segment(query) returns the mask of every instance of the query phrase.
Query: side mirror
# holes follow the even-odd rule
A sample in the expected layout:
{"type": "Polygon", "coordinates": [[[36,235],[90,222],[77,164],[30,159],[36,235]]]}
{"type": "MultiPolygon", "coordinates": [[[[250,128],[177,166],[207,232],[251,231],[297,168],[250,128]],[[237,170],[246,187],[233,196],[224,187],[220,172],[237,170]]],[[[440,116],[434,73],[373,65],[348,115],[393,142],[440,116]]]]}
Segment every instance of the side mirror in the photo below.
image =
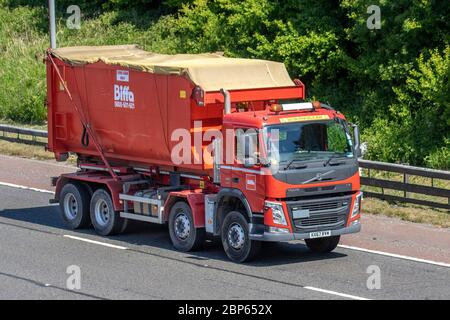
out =
{"type": "Polygon", "coordinates": [[[257,156],[257,146],[256,148],[257,142],[254,142],[255,136],[257,140],[257,136],[253,135],[254,136],[245,134],[243,137],[244,155],[243,164],[245,168],[250,168],[254,166],[259,163],[259,156],[257,156]]]}
{"type": "Polygon", "coordinates": [[[243,164],[245,168],[252,168],[256,163],[255,159],[251,158],[245,158],[244,160],[244,164],[243,164]]]}
{"type": "Polygon", "coordinates": [[[360,146],[361,156],[361,157],[365,157],[363,156],[367,153],[368,149],[368,143],[366,142],[362,142],[360,146]]]}
{"type": "Polygon", "coordinates": [[[354,148],[356,152],[356,156],[359,158],[362,157],[361,147],[360,140],[360,133],[358,125],[352,125],[353,129],[354,137],[354,148]]]}

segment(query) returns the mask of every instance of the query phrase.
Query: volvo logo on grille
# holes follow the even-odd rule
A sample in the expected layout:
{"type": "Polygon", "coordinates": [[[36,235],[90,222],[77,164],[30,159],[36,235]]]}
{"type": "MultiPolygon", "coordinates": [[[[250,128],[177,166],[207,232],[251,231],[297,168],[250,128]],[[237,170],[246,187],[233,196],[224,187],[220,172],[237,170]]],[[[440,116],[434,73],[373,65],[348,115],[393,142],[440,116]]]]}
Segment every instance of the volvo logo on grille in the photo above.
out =
{"type": "Polygon", "coordinates": [[[303,182],[302,184],[306,184],[315,181],[321,181],[324,177],[329,175],[335,172],[335,170],[331,170],[324,173],[317,173],[316,176],[303,182]]]}

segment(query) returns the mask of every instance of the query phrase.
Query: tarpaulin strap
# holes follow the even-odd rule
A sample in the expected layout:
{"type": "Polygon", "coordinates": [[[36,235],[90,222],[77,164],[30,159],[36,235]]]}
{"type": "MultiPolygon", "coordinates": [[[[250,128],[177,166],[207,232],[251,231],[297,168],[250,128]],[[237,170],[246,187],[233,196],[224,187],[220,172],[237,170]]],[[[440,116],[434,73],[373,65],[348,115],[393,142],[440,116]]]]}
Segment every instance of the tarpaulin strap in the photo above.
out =
{"type": "Polygon", "coordinates": [[[115,173],[105,156],[101,146],[98,142],[94,134],[92,129],[85,119],[84,115],[81,110],[77,105],[74,100],[68,88],[66,83],[60,73],[58,67],[52,57],[50,50],[47,51],[47,56],[51,62],[65,90],[73,104],[80,118],[80,121],[90,137],[91,137],[96,148],[99,153],[102,160],[106,167],[107,167],[108,171],[115,181],[120,179],[115,173]]]}

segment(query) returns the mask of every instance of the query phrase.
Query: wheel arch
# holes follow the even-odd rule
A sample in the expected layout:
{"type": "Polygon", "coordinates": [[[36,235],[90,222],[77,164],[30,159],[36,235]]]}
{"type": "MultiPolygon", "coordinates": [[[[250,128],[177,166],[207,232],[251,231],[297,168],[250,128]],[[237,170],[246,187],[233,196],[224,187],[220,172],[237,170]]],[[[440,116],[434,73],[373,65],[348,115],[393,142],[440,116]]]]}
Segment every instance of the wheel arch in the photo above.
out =
{"type": "Polygon", "coordinates": [[[194,226],[197,228],[201,228],[205,227],[205,220],[204,193],[196,193],[189,190],[185,190],[183,191],[173,192],[169,193],[168,197],[164,205],[164,220],[166,223],[169,219],[170,210],[171,210],[174,204],[180,201],[183,201],[187,203],[191,209],[194,220],[194,226]]]}
{"type": "Polygon", "coordinates": [[[218,235],[220,232],[221,226],[225,216],[232,211],[238,211],[242,213],[249,223],[253,216],[251,208],[244,194],[239,189],[229,188],[225,188],[220,190],[217,196],[217,200],[215,205],[214,216],[215,225],[214,226],[214,233],[218,235]]]}

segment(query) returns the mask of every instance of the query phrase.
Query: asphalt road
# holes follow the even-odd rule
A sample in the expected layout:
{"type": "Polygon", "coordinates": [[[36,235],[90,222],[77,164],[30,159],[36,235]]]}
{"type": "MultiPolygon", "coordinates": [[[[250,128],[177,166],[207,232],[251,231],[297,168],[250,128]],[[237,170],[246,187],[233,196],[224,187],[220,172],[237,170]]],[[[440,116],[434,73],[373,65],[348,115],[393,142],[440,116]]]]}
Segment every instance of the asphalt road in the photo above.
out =
{"type": "Polygon", "coordinates": [[[73,231],[65,229],[57,206],[47,204],[51,194],[9,187],[0,186],[0,299],[259,299],[450,299],[450,268],[341,248],[332,253],[322,256],[310,253],[302,242],[269,244],[265,246],[261,257],[255,263],[240,265],[228,261],[219,242],[208,242],[204,250],[196,253],[180,253],[172,249],[166,227],[146,224],[137,225],[128,234],[107,238],[99,237],[91,230],[73,231]],[[81,288],[73,290],[67,289],[67,268],[72,265],[79,266],[81,273],[81,288]],[[378,266],[380,271],[381,289],[367,289],[368,266],[378,266]],[[99,241],[94,243],[85,240],[99,241]]]}

